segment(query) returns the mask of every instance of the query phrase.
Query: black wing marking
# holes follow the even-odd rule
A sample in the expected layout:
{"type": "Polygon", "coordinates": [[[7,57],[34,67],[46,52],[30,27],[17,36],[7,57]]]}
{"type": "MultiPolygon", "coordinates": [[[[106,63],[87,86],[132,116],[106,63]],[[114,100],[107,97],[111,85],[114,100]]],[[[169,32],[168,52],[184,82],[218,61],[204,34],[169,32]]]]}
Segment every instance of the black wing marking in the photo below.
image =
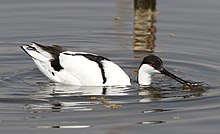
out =
{"type": "Polygon", "coordinates": [[[102,61],[104,60],[111,61],[109,59],[102,56],[100,56],[92,54],[77,53],[73,54],[67,53],[62,53],[66,55],[79,56],[83,56],[88,59],[97,63],[101,71],[102,76],[103,80],[103,85],[107,80],[105,74],[104,65],[103,67],[102,61]]]}
{"type": "Polygon", "coordinates": [[[51,54],[54,59],[58,58],[59,54],[65,51],[66,51],[68,50],[58,45],[46,46],[44,46],[38,43],[34,42],[31,42],[41,48],[43,50],[51,54]]]}
{"type": "Polygon", "coordinates": [[[51,63],[52,68],[53,67],[55,71],[59,71],[63,69],[64,69],[60,64],[59,57],[57,57],[57,58],[52,60],[51,63]]]}
{"type": "Polygon", "coordinates": [[[46,51],[52,55],[53,59],[51,59],[51,65],[54,69],[56,71],[61,71],[59,70],[64,69],[60,64],[59,59],[59,54],[65,51],[66,51],[68,50],[58,45],[46,46],[44,46],[38,43],[34,42],[31,42],[41,48],[42,50],[46,51]]]}

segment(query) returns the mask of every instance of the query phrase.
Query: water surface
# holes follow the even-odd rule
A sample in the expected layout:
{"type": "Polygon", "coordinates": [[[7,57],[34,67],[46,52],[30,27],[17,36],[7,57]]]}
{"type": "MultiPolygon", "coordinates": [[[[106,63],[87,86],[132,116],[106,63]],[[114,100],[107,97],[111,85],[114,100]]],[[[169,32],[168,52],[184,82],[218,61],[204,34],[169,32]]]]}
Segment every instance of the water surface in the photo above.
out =
{"type": "Polygon", "coordinates": [[[165,66],[168,70],[185,79],[204,82],[204,90],[185,91],[180,84],[164,76],[160,75],[155,76],[151,87],[139,87],[136,83],[136,76],[137,70],[142,58],[147,53],[133,53],[133,1],[93,0],[87,1],[73,0],[46,0],[30,1],[24,0],[8,1],[1,1],[0,8],[0,84],[0,132],[6,134],[53,133],[94,133],[98,134],[109,133],[127,134],[140,133],[156,134],[161,133],[167,134],[169,133],[218,134],[220,119],[219,115],[220,111],[219,72],[220,61],[219,57],[220,13],[219,7],[220,3],[218,0],[205,1],[205,0],[196,1],[184,0],[186,1],[177,0],[157,1],[157,10],[160,14],[156,16],[155,28],[156,26],[155,54],[161,57],[164,61],[165,66]],[[35,41],[46,45],[55,44],[59,44],[73,51],[84,51],[101,54],[107,57],[121,66],[132,79],[132,86],[124,88],[120,87],[112,87],[107,89],[100,87],[86,87],[66,86],[51,82],[39,72],[31,60],[19,47],[21,44],[30,42],[35,41]]]}

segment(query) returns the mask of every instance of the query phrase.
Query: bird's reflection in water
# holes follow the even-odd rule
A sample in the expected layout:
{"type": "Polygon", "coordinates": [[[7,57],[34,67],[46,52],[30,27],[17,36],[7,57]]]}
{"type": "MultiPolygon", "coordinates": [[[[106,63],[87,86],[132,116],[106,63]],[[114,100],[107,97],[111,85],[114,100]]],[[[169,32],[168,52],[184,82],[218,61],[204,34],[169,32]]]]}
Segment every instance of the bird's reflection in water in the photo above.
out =
{"type": "Polygon", "coordinates": [[[40,101],[40,103],[35,104],[30,104],[26,105],[26,109],[33,111],[51,110],[54,112],[61,112],[62,110],[69,109],[76,111],[87,111],[92,110],[95,108],[92,106],[101,104],[111,108],[112,107],[118,106],[117,104],[121,105],[125,103],[145,103],[150,102],[165,101],[191,98],[201,96],[204,90],[196,90],[190,91],[182,90],[180,86],[170,87],[170,85],[156,84],[151,85],[153,86],[138,86],[137,84],[129,87],[88,87],[72,86],[64,85],[57,83],[51,83],[38,83],[39,88],[36,92],[31,95],[31,99],[34,100],[40,101]]]}
{"type": "Polygon", "coordinates": [[[179,86],[167,88],[163,88],[155,86],[140,86],[139,88],[138,95],[142,98],[138,101],[141,102],[147,102],[164,101],[174,100],[183,99],[187,99],[197,97],[203,96],[201,95],[206,91],[202,88],[195,90],[184,90],[180,87],[179,86]]]}
{"type": "Polygon", "coordinates": [[[141,102],[147,102],[158,101],[162,98],[163,98],[162,94],[163,95],[161,91],[156,89],[156,88],[149,86],[145,86],[147,87],[140,87],[140,89],[138,93],[138,95],[142,98],[138,101],[141,102]]]}
{"type": "Polygon", "coordinates": [[[94,86],[79,86],[65,85],[57,83],[39,83],[39,86],[40,90],[36,93],[39,95],[60,96],[74,96],[72,95],[79,96],[97,95],[115,96],[120,95],[120,96],[127,95],[129,94],[125,92],[129,89],[129,87],[125,87],[115,86],[110,87],[94,86]]]}
{"type": "Polygon", "coordinates": [[[32,104],[27,104],[25,107],[26,110],[37,111],[47,110],[51,110],[54,112],[60,112],[65,109],[70,109],[76,111],[84,111],[93,110],[92,105],[101,104],[105,105],[108,104],[114,103],[114,101],[111,97],[118,96],[125,96],[130,95],[126,92],[129,90],[129,87],[102,87],[88,86],[86,87],[65,85],[57,83],[53,83],[47,82],[48,83],[41,82],[43,83],[38,83],[39,89],[31,95],[31,99],[34,100],[40,101],[42,103],[32,104]],[[96,98],[98,99],[93,99],[96,98]],[[106,99],[109,98],[111,99],[106,99]]]}

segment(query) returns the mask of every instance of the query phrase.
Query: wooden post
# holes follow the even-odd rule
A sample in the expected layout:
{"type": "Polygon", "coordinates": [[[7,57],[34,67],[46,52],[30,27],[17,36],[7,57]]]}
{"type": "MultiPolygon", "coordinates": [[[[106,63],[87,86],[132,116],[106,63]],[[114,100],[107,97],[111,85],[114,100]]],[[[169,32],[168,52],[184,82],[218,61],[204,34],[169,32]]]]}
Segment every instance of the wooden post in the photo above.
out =
{"type": "Polygon", "coordinates": [[[133,45],[134,43],[134,51],[140,51],[153,52],[155,47],[155,43],[156,37],[155,35],[156,31],[155,22],[156,24],[156,15],[158,14],[156,11],[156,0],[134,0],[134,34],[133,36],[134,40],[133,45]]]}

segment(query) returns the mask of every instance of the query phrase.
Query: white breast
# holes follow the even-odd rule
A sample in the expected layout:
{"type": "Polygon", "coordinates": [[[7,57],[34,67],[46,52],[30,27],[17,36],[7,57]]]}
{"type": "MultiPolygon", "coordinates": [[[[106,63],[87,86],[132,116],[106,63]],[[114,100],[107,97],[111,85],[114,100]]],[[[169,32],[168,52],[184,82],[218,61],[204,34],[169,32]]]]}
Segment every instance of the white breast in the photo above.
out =
{"type": "Polygon", "coordinates": [[[105,61],[104,59],[103,64],[105,71],[105,75],[107,79],[106,83],[104,84],[108,86],[115,85],[131,85],[130,80],[130,79],[126,73],[116,64],[110,61],[105,61]]]}

